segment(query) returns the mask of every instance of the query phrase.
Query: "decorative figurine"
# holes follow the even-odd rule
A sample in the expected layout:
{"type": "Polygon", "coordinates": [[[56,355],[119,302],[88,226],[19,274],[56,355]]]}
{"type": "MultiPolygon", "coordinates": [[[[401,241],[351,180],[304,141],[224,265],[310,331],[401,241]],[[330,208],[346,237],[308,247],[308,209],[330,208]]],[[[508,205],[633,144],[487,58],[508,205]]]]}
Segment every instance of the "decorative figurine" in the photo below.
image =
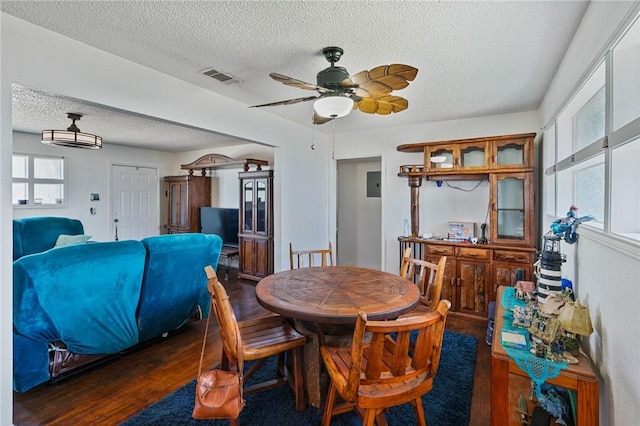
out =
{"type": "Polygon", "coordinates": [[[589,215],[580,217],[577,217],[576,212],[578,209],[576,206],[572,205],[569,210],[566,218],[558,219],[551,224],[551,229],[556,236],[564,239],[568,244],[573,244],[577,241],[578,237],[576,230],[579,224],[583,222],[594,220],[594,217],[589,215]]]}
{"type": "Polygon", "coordinates": [[[488,241],[485,234],[486,234],[487,223],[484,223],[482,224],[481,225],[481,238],[477,241],[481,244],[488,244],[488,241]]]}

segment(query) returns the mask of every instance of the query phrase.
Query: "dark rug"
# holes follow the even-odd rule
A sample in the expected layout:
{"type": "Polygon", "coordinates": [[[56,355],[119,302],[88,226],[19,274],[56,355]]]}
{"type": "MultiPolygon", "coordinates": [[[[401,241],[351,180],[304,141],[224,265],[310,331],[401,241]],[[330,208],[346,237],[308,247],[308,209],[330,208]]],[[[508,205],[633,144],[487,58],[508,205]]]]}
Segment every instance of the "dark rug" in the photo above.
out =
{"type": "MultiPolygon", "coordinates": [[[[477,340],[471,336],[445,331],[441,358],[433,389],[422,398],[427,422],[429,426],[455,426],[468,425],[469,421],[477,346],[477,340]]],[[[322,409],[309,406],[302,413],[295,410],[293,392],[289,386],[282,386],[271,390],[250,395],[245,398],[247,403],[240,416],[240,425],[257,426],[287,426],[315,426],[321,423],[322,409]]],[[[187,425],[218,426],[227,425],[229,420],[194,420],[192,416],[195,394],[195,380],[172,394],[152,405],[122,424],[124,426],[153,425],[187,425]]],[[[403,426],[415,424],[415,418],[412,406],[405,404],[393,408],[384,414],[390,426],[403,426]]],[[[332,420],[332,425],[338,426],[357,425],[362,424],[358,416],[351,412],[336,416],[332,420]]],[[[259,375],[265,371],[267,375],[275,369],[275,356],[250,380],[265,380],[259,375]]]]}

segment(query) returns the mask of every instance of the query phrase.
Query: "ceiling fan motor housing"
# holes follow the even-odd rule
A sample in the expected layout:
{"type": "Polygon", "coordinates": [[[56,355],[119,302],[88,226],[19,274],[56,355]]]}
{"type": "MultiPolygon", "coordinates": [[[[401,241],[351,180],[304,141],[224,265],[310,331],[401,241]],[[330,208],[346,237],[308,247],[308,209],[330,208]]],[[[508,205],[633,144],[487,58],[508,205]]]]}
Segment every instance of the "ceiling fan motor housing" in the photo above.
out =
{"type": "Polygon", "coordinates": [[[343,67],[337,66],[333,66],[320,71],[317,75],[317,85],[323,87],[335,90],[342,90],[343,88],[341,84],[344,80],[350,78],[348,71],[343,67]]]}

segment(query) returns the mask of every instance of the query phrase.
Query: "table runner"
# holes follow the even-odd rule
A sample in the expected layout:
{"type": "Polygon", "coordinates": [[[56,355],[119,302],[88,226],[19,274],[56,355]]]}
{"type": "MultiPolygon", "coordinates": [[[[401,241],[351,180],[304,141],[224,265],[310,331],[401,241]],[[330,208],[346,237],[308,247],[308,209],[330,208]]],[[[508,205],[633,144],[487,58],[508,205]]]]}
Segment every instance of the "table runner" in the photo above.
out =
{"type": "MultiPolygon", "coordinates": [[[[512,348],[502,342],[502,330],[500,330],[501,344],[510,358],[514,359],[520,369],[526,372],[531,379],[534,385],[536,396],[539,400],[543,397],[541,391],[541,385],[547,380],[558,376],[561,370],[566,369],[569,365],[565,362],[554,362],[534,355],[527,350],[512,348]]],[[[525,302],[515,298],[515,287],[507,287],[503,292],[501,300],[501,304],[505,310],[503,329],[508,329],[513,322],[513,309],[517,306],[524,306],[525,302]]],[[[527,342],[529,339],[529,333],[527,329],[527,342]]]]}

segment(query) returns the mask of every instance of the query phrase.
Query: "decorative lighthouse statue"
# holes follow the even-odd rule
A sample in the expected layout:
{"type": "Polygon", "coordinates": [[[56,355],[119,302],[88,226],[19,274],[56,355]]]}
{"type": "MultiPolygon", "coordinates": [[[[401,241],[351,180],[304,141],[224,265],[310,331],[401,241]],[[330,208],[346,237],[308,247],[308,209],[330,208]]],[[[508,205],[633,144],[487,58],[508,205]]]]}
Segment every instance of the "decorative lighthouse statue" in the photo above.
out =
{"type": "Polygon", "coordinates": [[[589,216],[577,217],[576,212],[578,208],[572,205],[569,210],[566,218],[558,219],[551,224],[551,231],[544,235],[543,240],[543,249],[536,264],[536,270],[538,301],[540,303],[544,303],[554,296],[560,294],[562,290],[562,274],[561,269],[562,265],[566,260],[566,255],[561,254],[560,247],[560,242],[563,238],[568,244],[573,244],[578,240],[577,227],[583,222],[593,220],[594,216],[589,216]]]}

